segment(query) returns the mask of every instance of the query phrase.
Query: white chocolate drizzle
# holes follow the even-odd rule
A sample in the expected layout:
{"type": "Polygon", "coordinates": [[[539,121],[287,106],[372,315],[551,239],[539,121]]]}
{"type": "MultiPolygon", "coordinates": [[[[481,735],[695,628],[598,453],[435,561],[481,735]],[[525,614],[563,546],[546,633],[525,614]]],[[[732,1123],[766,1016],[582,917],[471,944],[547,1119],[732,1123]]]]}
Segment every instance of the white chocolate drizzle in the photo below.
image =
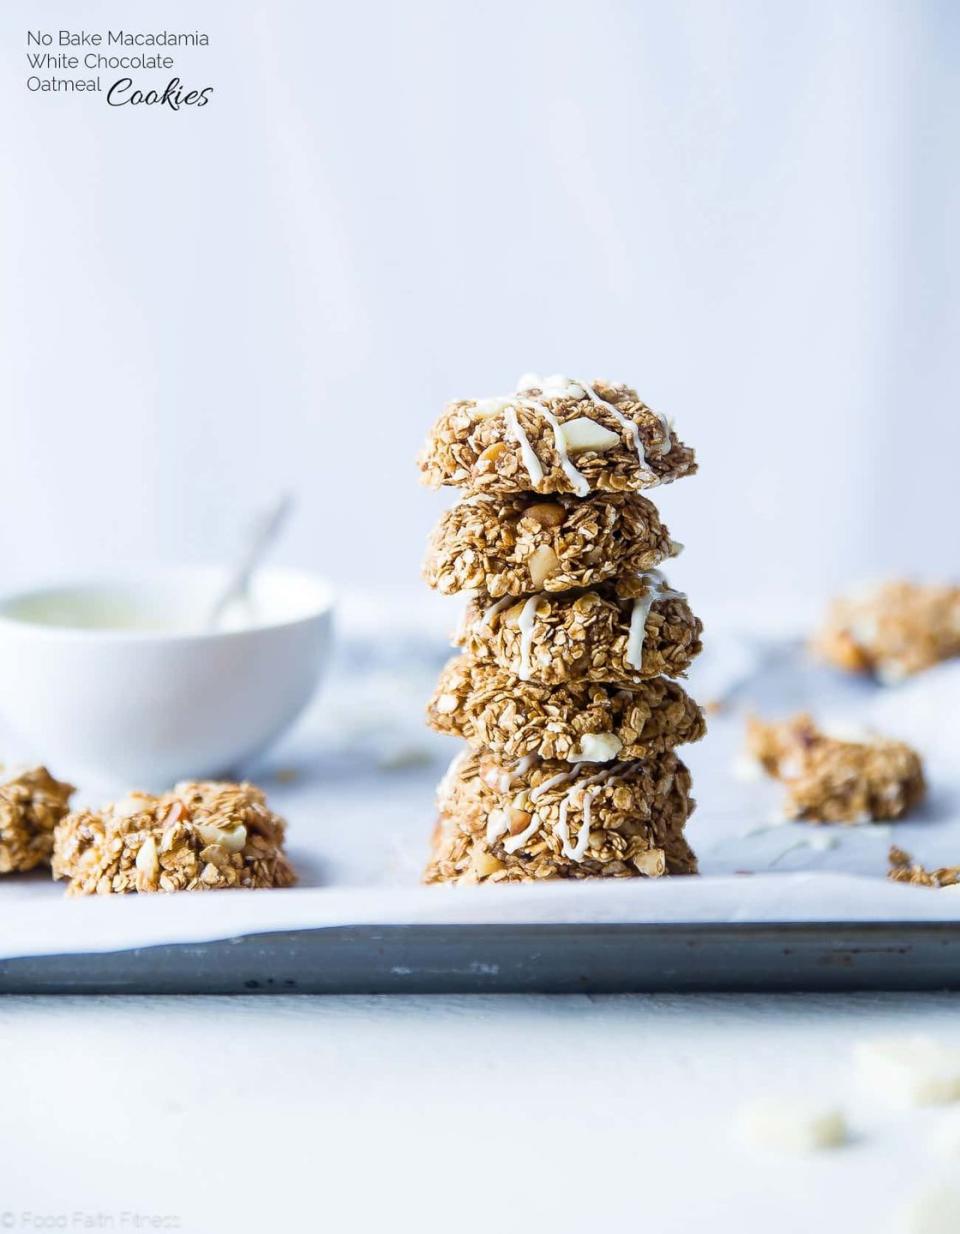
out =
{"type": "Polygon", "coordinates": [[[647,619],[653,604],[657,599],[682,598],[682,593],[676,592],[668,586],[662,573],[658,570],[651,570],[639,576],[644,582],[646,587],[644,594],[634,600],[625,655],[625,663],[641,669],[647,619]]]}
{"type": "MultiPolygon", "coordinates": [[[[555,833],[561,842],[562,852],[568,859],[581,862],[590,842],[592,802],[605,785],[614,784],[620,777],[620,768],[609,767],[592,776],[581,780],[581,768],[575,768],[552,776],[527,793],[518,795],[513,804],[513,808],[522,809],[526,798],[532,804],[537,802],[545,793],[571,780],[577,781],[566,792],[560,803],[555,833]],[[571,844],[568,815],[571,806],[582,808],[582,820],[575,845],[571,844]]],[[[492,810],[488,816],[486,834],[488,844],[492,844],[509,829],[509,812],[505,810],[492,810]]],[[[513,853],[523,846],[541,825],[541,818],[533,811],[530,824],[520,833],[505,840],[503,846],[506,852],[513,853]]]]}
{"type": "Polygon", "coordinates": [[[649,474],[654,474],[647,460],[643,444],[639,432],[638,426],[611,404],[600,398],[591,386],[582,383],[586,392],[593,403],[604,407],[627,432],[631,439],[637,454],[640,467],[649,474]]]}
{"type": "MultiPolygon", "coordinates": [[[[498,774],[486,774],[483,778],[491,788],[495,788],[501,793],[507,793],[515,782],[525,774],[536,762],[535,755],[526,755],[498,774]]],[[[509,830],[510,814],[507,810],[494,809],[488,814],[486,828],[486,838],[488,846],[494,844],[498,838],[509,830]]],[[[534,814],[531,824],[518,836],[510,838],[504,842],[505,851],[512,852],[528,839],[540,824],[539,818],[534,814]]],[[[521,808],[520,803],[524,794],[519,794],[514,803],[514,808],[521,808]]]]}
{"type": "Polygon", "coordinates": [[[508,595],[497,601],[484,610],[479,620],[476,624],[480,626],[491,626],[492,618],[509,605],[514,602],[514,597],[508,595]]]}
{"type": "Polygon", "coordinates": [[[509,820],[506,810],[494,809],[488,815],[486,829],[486,841],[489,846],[494,844],[498,838],[508,830],[509,820]]]}
{"type": "Polygon", "coordinates": [[[520,759],[511,767],[503,771],[498,778],[498,787],[500,792],[504,793],[508,792],[514,783],[528,771],[535,761],[533,755],[527,755],[520,759]]]}
{"type": "Polygon", "coordinates": [[[579,772],[577,768],[569,771],[559,773],[547,779],[531,791],[529,795],[531,801],[536,802],[544,793],[557,786],[577,776],[579,772]]]}
{"type": "Polygon", "coordinates": [[[611,784],[619,780],[621,772],[620,767],[605,767],[598,773],[584,781],[582,786],[588,786],[606,783],[611,784]]]}
{"type": "Polygon", "coordinates": [[[569,829],[567,814],[571,802],[572,792],[567,794],[561,803],[559,818],[556,828],[557,837],[561,840],[561,852],[570,859],[580,863],[585,853],[590,840],[591,806],[594,795],[600,791],[600,786],[584,789],[581,794],[582,820],[575,845],[570,845],[569,829]]]}
{"type": "Polygon", "coordinates": [[[519,421],[515,406],[511,404],[506,408],[505,415],[507,425],[510,432],[520,446],[522,460],[534,487],[543,481],[543,467],[519,421]]]}
{"type": "Polygon", "coordinates": [[[529,681],[531,674],[530,654],[535,621],[536,609],[540,596],[534,595],[527,599],[521,611],[518,621],[518,627],[520,634],[520,660],[517,669],[517,674],[521,681],[529,681]]]}
{"type": "MultiPolygon", "coordinates": [[[[591,812],[593,799],[605,786],[614,783],[619,777],[619,769],[615,767],[605,768],[593,776],[574,784],[567,792],[560,804],[558,821],[554,832],[561,841],[563,855],[574,861],[580,862],[585,854],[590,841],[591,812]],[[578,793],[583,816],[576,843],[570,844],[568,813],[571,805],[579,804],[573,800],[578,793]]],[[[579,768],[571,774],[575,777],[579,776],[579,768]]],[[[561,777],[554,777],[554,782],[561,777]]]]}
{"type": "MultiPolygon", "coordinates": [[[[590,398],[594,403],[603,407],[628,431],[632,438],[637,452],[641,467],[650,470],[639,434],[638,426],[611,404],[598,396],[591,386],[583,382],[579,382],[590,398]]],[[[669,422],[666,416],[650,409],[659,420],[662,428],[662,436],[658,449],[661,456],[669,452],[671,448],[671,431],[669,422]]]]}
{"type": "Polygon", "coordinates": [[[541,820],[535,811],[531,817],[531,822],[523,831],[516,835],[510,837],[503,842],[503,846],[505,851],[512,854],[524,845],[540,827],[541,820]]]}
{"type": "Polygon", "coordinates": [[[561,424],[543,403],[530,398],[522,399],[523,405],[535,411],[549,423],[553,431],[555,448],[558,454],[561,468],[573,487],[576,496],[584,497],[590,493],[590,484],[586,477],[575,466],[570,460],[561,424]]]}
{"type": "MultiPolygon", "coordinates": [[[[544,475],[543,466],[517,417],[517,407],[521,406],[542,416],[551,426],[561,468],[578,496],[583,497],[590,493],[590,483],[571,461],[561,425],[543,402],[530,396],[530,391],[539,390],[545,398],[579,400],[585,396],[596,406],[604,408],[628,435],[636,452],[641,469],[658,482],[647,458],[637,424],[614,405],[600,397],[589,383],[557,374],[545,377],[529,372],[519,379],[514,396],[475,400],[472,410],[480,419],[503,411],[509,433],[520,446],[521,458],[534,488],[542,482],[544,475]]],[[[656,449],[661,456],[668,454],[672,446],[670,422],[664,414],[651,410],[662,426],[662,437],[656,449]]]]}

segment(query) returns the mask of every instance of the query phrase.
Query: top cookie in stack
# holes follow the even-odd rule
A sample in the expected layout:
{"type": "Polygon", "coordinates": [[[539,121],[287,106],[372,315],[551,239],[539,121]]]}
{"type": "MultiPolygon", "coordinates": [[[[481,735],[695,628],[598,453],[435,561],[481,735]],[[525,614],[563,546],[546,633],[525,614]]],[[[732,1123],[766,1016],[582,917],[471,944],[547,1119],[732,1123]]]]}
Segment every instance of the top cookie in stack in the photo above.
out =
{"type": "Polygon", "coordinates": [[[449,405],[436,424],[418,461],[426,483],[433,487],[451,485],[487,493],[508,494],[527,492],[588,496],[591,492],[608,493],[638,492],[695,472],[695,453],[679,441],[666,418],[648,408],[631,388],[598,381],[593,385],[561,376],[541,377],[529,373],[520,379],[514,395],[480,400],[460,400],[449,405]]]}
{"type": "Polygon", "coordinates": [[[492,881],[693,872],[696,862],[681,833],[691,810],[689,775],[672,748],[703,735],[703,713],[670,677],[682,675],[700,649],[701,622],[655,568],[681,550],[642,491],[696,471],[695,458],[666,421],[625,386],[527,374],[510,397],[453,402],[436,423],[419,461],[426,484],[464,487],[463,499],[443,517],[432,538],[424,572],[428,583],[447,594],[469,592],[470,599],[457,641],[465,652],[446,667],[428,711],[432,727],[464,737],[473,751],[455,762],[440,788],[438,825],[427,881],[492,881]]]}

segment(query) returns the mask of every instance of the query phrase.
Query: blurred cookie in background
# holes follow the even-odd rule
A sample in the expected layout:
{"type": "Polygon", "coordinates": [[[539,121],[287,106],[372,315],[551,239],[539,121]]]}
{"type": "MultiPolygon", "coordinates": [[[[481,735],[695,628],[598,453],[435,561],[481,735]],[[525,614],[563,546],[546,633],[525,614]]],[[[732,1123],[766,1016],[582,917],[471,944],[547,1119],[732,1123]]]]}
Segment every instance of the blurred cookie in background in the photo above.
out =
{"type": "Polygon", "coordinates": [[[924,585],[903,581],[891,581],[839,598],[830,607],[824,625],[813,639],[812,648],[819,657],[845,672],[873,674],[882,684],[893,684],[909,676],[960,654],[960,585],[924,585]]]}
{"type": "Polygon", "coordinates": [[[782,723],[767,723],[754,717],[748,721],[747,754],[770,776],[782,782],[788,791],[783,810],[788,820],[852,824],[901,819],[924,798],[926,788],[920,756],[907,744],[875,735],[853,740],[825,733],[807,714],[800,714],[782,723]]]}

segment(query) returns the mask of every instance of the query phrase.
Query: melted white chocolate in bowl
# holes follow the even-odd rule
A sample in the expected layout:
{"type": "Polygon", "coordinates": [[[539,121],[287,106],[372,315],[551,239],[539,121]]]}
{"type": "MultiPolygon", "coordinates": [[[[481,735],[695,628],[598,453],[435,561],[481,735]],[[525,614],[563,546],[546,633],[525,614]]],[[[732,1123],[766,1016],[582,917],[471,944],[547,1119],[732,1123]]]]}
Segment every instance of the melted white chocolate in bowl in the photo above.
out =
{"type": "Polygon", "coordinates": [[[250,596],[229,605],[212,632],[208,621],[223,575],[219,569],[162,569],[140,578],[49,587],[21,593],[0,601],[0,622],[7,621],[21,625],[88,634],[179,637],[248,630],[300,620],[330,603],[320,585],[307,586],[277,570],[254,583],[250,596]]]}

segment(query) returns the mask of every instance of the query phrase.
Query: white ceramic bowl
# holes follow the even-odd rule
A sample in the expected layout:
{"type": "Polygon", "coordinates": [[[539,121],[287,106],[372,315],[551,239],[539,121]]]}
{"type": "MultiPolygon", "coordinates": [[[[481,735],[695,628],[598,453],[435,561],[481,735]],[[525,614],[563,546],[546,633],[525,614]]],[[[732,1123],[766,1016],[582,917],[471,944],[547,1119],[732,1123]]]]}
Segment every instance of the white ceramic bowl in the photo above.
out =
{"type": "Polygon", "coordinates": [[[312,696],[330,656],[333,598],[327,586],[309,575],[286,569],[263,569],[254,580],[247,625],[223,631],[203,632],[204,618],[225,576],[222,570],[202,568],[150,569],[135,577],[37,589],[0,598],[0,709],[7,724],[30,743],[30,753],[64,779],[79,779],[84,773],[133,787],[162,789],[183,778],[233,775],[291,724],[312,696]]]}

